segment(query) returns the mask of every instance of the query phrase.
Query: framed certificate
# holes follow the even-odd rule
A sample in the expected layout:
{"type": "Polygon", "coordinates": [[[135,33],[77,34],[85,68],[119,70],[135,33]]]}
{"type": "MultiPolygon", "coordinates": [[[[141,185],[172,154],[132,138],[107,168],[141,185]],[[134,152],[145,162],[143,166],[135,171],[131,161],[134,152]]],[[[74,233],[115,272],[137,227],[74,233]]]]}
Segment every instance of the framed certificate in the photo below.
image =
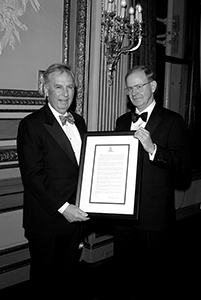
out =
{"type": "Polygon", "coordinates": [[[141,167],[142,154],[139,150],[139,141],[133,137],[133,132],[89,132],[84,135],[81,154],[80,167],[76,203],[78,207],[92,216],[102,216],[138,219],[138,213],[141,177],[141,167]]]}

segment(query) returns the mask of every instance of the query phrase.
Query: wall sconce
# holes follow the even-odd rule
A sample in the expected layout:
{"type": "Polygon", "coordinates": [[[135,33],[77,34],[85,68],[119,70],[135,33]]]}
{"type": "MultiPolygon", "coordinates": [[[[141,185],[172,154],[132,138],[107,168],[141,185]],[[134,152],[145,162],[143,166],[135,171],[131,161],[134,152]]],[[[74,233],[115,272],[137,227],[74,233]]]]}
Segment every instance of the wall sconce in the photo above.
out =
{"type": "MultiPolygon", "coordinates": [[[[177,15],[173,17],[175,18],[164,18],[166,19],[157,18],[157,21],[163,23],[166,27],[166,33],[157,35],[157,39],[156,41],[157,43],[163,45],[165,48],[169,43],[169,45],[173,45],[176,40],[177,39],[178,39],[180,24],[180,17],[177,15]]],[[[171,55],[171,54],[172,53],[168,54],[171,55]]]]}
{"type": "Polygon", "coordinates": [[[117,9],[114,4],[114,0],[108,0],[107,6],[107,10],[104,10],[102,14],[101,30],[102,36],[102,41],[105,46],[105,55],[107,59],[107,67],[109,79],[109,85],[113,84],[114,74],[118,61],[120,58],[121,54],[127,54],[136,50],[140,47],[142,40],[143,35],[142,28],[142,7],[138,3],[135,7],[135,0],[132,8],[132,5],[128,11],[129,15],[126,17],[126,10],[127,4],[125,0],[121,0],[120,6],[120,13],[118,16],[117,9]],[[128,45],[125,41],[125,36],[129,42],[128,41],[128,45]]]}

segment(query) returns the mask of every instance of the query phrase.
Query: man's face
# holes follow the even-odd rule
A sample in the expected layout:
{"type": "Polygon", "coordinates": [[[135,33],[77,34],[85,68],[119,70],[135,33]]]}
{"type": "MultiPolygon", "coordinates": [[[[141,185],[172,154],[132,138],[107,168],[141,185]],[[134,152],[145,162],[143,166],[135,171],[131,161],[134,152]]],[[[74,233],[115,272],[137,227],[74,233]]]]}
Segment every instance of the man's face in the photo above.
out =
{"type": "Polygon", "coordinates": [[[149,81],[146,76],[146,74],[142,71],[136,70],[136,71],[128,76],[126,81],[127,89],[129,92],[129,97],[133,105],[138,108],[139,111],[142,111],[152,103],[153,99],[153,94],[156,88],[156,82],[154,81],[149,82],[149,81]]]}
{"type": "Polygon", "coordinates": [[[69,108],[73,100],[74,94],[74,83],[73,79],[71,75],[64,72],[62,73],[61,73],[57,71],[52,73],[49,76],[49,81],[47,85],[45,87],[45,94],[48,98],[48,100],[52,107],[57,111],[62,114],[66,114],[65,113],[69,108]]]}

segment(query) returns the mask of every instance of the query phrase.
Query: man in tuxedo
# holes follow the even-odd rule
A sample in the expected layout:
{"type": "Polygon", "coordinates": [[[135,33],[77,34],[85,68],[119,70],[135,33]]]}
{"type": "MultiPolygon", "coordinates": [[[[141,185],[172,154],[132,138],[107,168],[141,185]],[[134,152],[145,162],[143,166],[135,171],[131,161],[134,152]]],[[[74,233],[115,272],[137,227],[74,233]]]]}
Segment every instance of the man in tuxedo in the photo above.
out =
{"type": "MultiPolygon", "coordinates": [[[[137,222],[129,220],[120,220],[116,222],[114,229],[114,254],[116,265],[121,272],[117,272],[120,280],[122,280],[122,292],[125,298],[125,290],[132,297],[127,299],[137,299],[137,293],[140,299],[165,299],[169,288],[166,284],[175,271],[168,273],[168,266],[172,263],[171,250],[171,234],[174,230],[175,214],[174,197],[175,181],[175,177],[179,177],[190,169],[190,158],[184,124],[183,118],[177,113],[165,108],[160,107],[155,103],[154,94],[157,87],[157,83],[154,79],[152,71],[143,66],[136,66],[128,72],[125,78],[126,86],[126,91],[129,97],[133,107],[130,111],[119,117],[116,122],[116,131],[133,131],[134,137],[139,140],[139,146],[143,156],[141,168],[141,184],[139,210],[139,219],[137,222]]],[[[172,256],[176,256],[175,252],[172,256]]]]}
{"type": "Polygon", "coordinates": [[[75,81],[74,75],[69,66],[64,64],[53,64],[44,72],[44,87],[47,103],[40,109],[22,119],[19,125],[17,140],[17,147],[21,174],[24,190],[23,225],[25,232],[25,236],[28,240],[31,259],[30,278],[30,282],[33,283],[34,290],[42,292],[46,295],[55,291],[60,292],[72,299],[76,298],[76,289],[73,289],[74,284],[77,284],[77,267],[79,259],[79,245],[82,240],[83,226],[84,222],[89,219],[87,214],[81,210],[75,205],[79,166],[79,160],[82,137],[86,130],[86,126],[83,118],[74,112],[69,110],[74,97],[75,81]]]}

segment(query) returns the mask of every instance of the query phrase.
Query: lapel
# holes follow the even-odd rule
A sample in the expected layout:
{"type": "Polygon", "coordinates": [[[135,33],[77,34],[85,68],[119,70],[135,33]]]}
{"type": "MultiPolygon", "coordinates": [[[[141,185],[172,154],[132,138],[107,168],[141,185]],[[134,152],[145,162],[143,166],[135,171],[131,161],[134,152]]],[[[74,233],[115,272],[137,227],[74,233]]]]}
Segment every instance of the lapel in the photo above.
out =
{"type": "Polygon", "coordinates": [[[162,116],[161,118],[160,114],[162,110],[163,109],[156,105],[155,106],[146,125],[145,128],[151,133],[149,134],[153,134],[154,131],[158,125],[162,120],[162,116]]]}
{"type": "MultiPolygon", "coordinates": [[[[148,131],[152,134],[158,125],[162,120],[161,114],[162,110],[162,108],[156,105],[155,106],[145,127],[148,131]]],[[[130,111],[124,115],[124,119],[122,121],[119,129],[121,130],[130,131],[131,124],[132,120],[132,115],[131,117],[132,112],[130,111]]]]}
{"type": "Polygon", "coordinates": [[[84,133],[86,132],[85,122],[84,124],[83,119],[78,118],[77,114],[72,111],[70,111],[74,117],[75,121],[75,124],[80,134],[81,139],[83,140],[84,133]],[[82,122],[79,121],[83,120],[82,121],[82,122]]]}
{"type": "Polygon", "coordinates": [[[126,114],[125,117],[123,125],[124,128],[122,128],[126,131],[130,131],[131,124],[132,120],[132,112],[130,112],[126,114]]]}
{"type": "Polygon", "coordinates": [[[43,123],[43,124],[47,130],[57,142],[68,157],[75,166],[78,166],[76,158],[70,142],[59,124],[52,113],[47,104],[44,108],[44,110],[46,118],[46,122],[43,123]]]}

